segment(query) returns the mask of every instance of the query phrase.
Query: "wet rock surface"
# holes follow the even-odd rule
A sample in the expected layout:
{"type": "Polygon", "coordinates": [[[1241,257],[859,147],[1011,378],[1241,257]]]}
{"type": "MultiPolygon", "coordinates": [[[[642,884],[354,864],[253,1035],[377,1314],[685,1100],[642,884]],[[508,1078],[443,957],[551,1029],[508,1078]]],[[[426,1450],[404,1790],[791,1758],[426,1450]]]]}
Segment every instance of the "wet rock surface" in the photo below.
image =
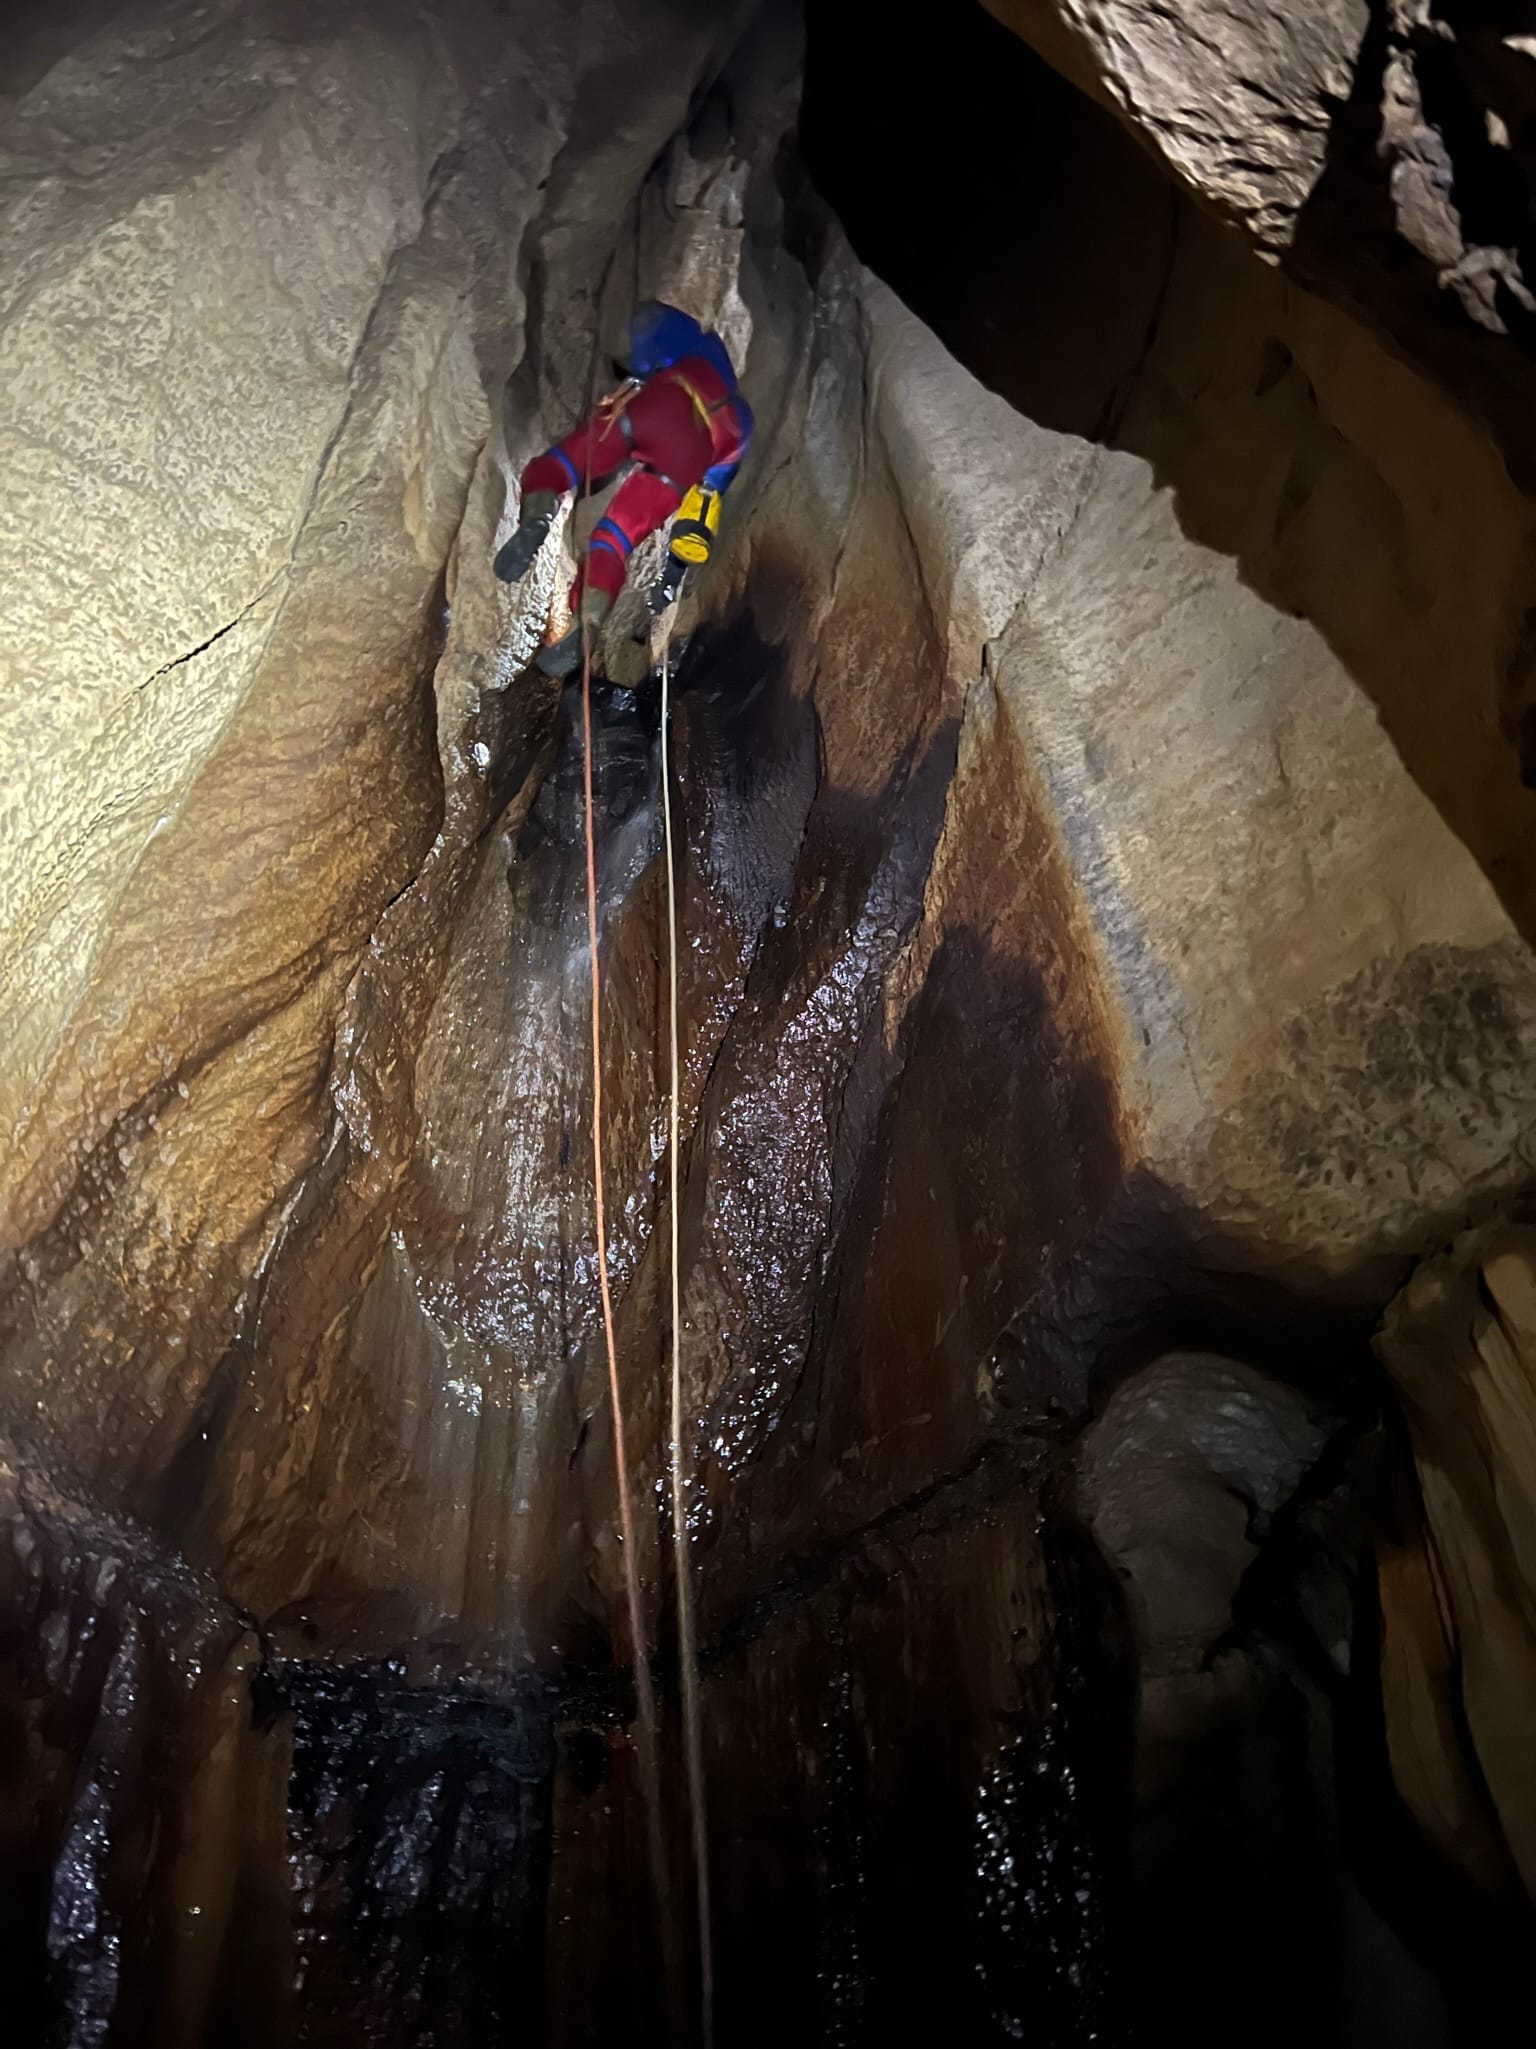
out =
{"type": "Polygon", "coordinates": [[[549,1702],[536,1687],[525,1702],[406,1688],[397,1669],[362,1664],[340,1672],[290,1662],[271,1680],[277,1700],[292,1718],[293,1769],[287,1796],[294,1931],[293,1997],[302,2015],[301,2040],[376,2045],[445,2043],[474,2035],[487,2040],[537,2039],[541,2021],[551,1724],[549,1702]]]}
{"type": "MultiPolygon", "coordinates": [[[[1066,2045],[1118,2039],[1127,2019],[1116,1973],[1123,1914],[1124,1791],[1130,1725],[1125,1674],[1098,1634],[1110,1592],[1092,1568],[1073,1581],[1063,1546],[1042,1535],[1039,1501],[1013,1483],[930,1501],[842,1545],[781,1600],[764,1603],[706,1657],[704,1687],[717,1896],[735,1903],[718,1929],[721,2039],[769,2044],[808,2013],[828,2040],[873,2044],[894,2032],[954,2028],[973,2041],[1004,2044],[1037,2029],[1066,2045]],[[768,1960],[763,1938],[771,1929],[783,1944],[768,1960]]],[[[569,1763],[556,1780],[555,1907],[586,1916],[588,1934],[623,1951],[648,1901],[615,1885],[621,1766],[597,1787],[573,1785],[569,1763]]],[[[550,1987],[552,2041],[588,2041],[623,2023],[618,1984],[597,1979],[561,1944],[562,1977],[550,1987]]],[[[629,2017],[660,2034],[660,2002],[629,2017]]]]}
{"type": "MultiPolygon", "coordinates": [[[[610,1243],[644,1598],[657,1635],[673,1905],[659,1920],[644,1843],[593,1240],[581,704],[527,667],[566,580],[566,530],[511,597],[488,566],[516,511],[503,477],[585,403],[634,295],[675,292],[743,349],[760,433],[713,564],[676,616],[670,757],[680,854],[683,1294],[690,1551],[701,1607],[721,2039],[1214,2040],[1258,1984],[1282,1981],[1255,2039],[1499,2040],[1445,1951],[1361,1865],[1408,1811],[1471,1899],[1500,1902],[1487,1971],[1518,1922],[1522,1784],[1505,1705],[1520,1659],[1518,1460],[1492,1502],[1474,1470],[1489,1376],[1449,1337],[1467,1394],[1441,1442],[1442,1369],[1385,1362],[1413,1411],[1417,1465],[1376,1570],[1367,1335],[1413,1258],[1528,1178],[1535,1116],[1529,819],[1502,733],[1530,513],[1487,441],[1428,383],[1177,195],[1123,133],[992,23],[859,42],[861,9],[811,15],[803,143],[852,249],[795,151],[801,36],[787,13],[633,2],[581,26],[468,0],[442,9],[128,8],[18,43],[11,103],[15,445],[34,514],[13,526],[16,849],[6,943],[0,1419],[14,1440],[5,1594],[20,1965],[40,2040],[119,2043],[691,2040],[666,1468],[666,1018],[656,646],[633,594],[601,644],[592,708],[610,1243]],[[976,208],[936,215],[902,119],[950,89],[978,94],[976,208]],[[203,304],[230,326],[177,328],[126,401],[143,306],[203,304]],[[1459,1698],[1443,1585],[1499,1650],[1476,1700],[1459,1698]],[[1219,2000],[1190,1931],[1224,1929],[1219,2000]],[[67,547],[68,508],[99,473],[104,493],[67,547]]],[[[1250,181],[1267,248],[1306,197],[1316,125],[1298,116],[1250,181]]],[[[1354,27],[1337,9],[1286,88],[1299,109],[1335,93],[1354,27]]],[[[1284,40],[1255,13],[1232,147],[1284,40]]],[[[1499,1374],[1500,1441],[1516,1442],[1524,1384],[1499,1374]]],[[[1513,1281],[1497,1361],[1522,1343],[1513,1281]]]]}
{"type": "Polygon", "coordinates": [[[280,1740],[252,1728],[251,1687],[261,1656],[252,1626],[144,1531],[114,1525],[6,1458],[0,1468],[4,1534],[0,1560],[0,1764],[4,1778],[0,1851],[7,1992],[18,2041],[83,2043],[125,2040],[177,2044],[210,2040],[240,1980],[249,1978],[252,2024],[270,2023],[286,1941],[286,1897],[280,1827],[288,1760],[280,1740]]]}

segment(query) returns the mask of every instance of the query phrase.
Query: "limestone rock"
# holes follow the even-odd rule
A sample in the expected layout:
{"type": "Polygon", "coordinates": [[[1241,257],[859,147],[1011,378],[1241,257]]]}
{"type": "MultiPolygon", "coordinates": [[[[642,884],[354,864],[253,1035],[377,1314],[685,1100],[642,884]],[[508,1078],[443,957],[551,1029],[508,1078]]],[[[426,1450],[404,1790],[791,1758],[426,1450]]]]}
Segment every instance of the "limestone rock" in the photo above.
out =
{"type": "MultiPolygon", "coordinates": [[[[684,1336],[691,1557],[711,1652],[712,1762],[731,1844],[720,1926],[740,2011],[767,1913],[822,1917],[779,1985],[781,2033],[827,1998],[898,2028],[915,1984],[940,2031],[954,1987],[1015,2032],[1032,1983],[1077,2017],[1061,1954],[1093,1974],[1111,1909],[1062,1895],[1036,1925],[1009,1877],[1066,1827],[1097,1714],[1130,1742],[1119,1672],[1062,1706],[1074,1613],[1108,1636],[1109,1592],[1055,1585],[1035,1487],[1150,1335],[1203,1318],[1270,1352],[1316,1339],[1319,1379],[1403,1270],[1467,1212],[1527,1180],[1536,1132],[1530,823],[1498,751],[1494,682],[1531,592],[1528,509],[1491,447],[1424,378],[1188,204],[1064,176],[1062,192],[1148,229],[1125,289],[1093,301],[1102,347],[1075,349],[1074,284],[1040,254],[1003,389],[990,390],[849,251],[784,150],[795,62],[728,11],[632,0],[586,41],[535,6],[129,8],[52,65],[19,49],[2,295],[20,366],[0,417],[30,509],[0,517],[17,602],[3,701],[16,859],[6,873],[1,1409],[28,1475],[59,1474],[151,1553],[184,1552],[217,1663],[232,1602],[257,1619],[308,1759],[286,1793],[316,1927],[348,1937],[311,1983],[318,2012],[402,2029],[442,1947],[419,1870],[496,1839],[497,1873],[461,1872],[466,1918],[538,1928],[549,1715],[586,1728],[587,1767],[559,1785],[553,1899],[612,1889],[602,2028],[654,1992],[625,1695],[610,1407],[597,1301],[580,718],[526,666],[565,580],[566,526],[510,601],[488,565],[517,508],[506,475],[580,407],[632,292],[679,290],[744,338],[760,434],[713,565],[679,610],[670,758],[681,854],[684,1336]],[[914,1802],[941,1843],[943,1943],[915,1962],[935,1900],[900,1832],[914,1802]],[[399,2004],[344,1906],[377,1872],[399,2004]],[[376,1734],[411,1786],[380,1835],[376,1734]],[[578,1813],[596,1747],[617,1790],[578,1813]]],[[[656,708],[616,611],[593,696],[610,1242],[644,1600],[665,1652],[673,1562],[666,1542],[666,1057],[656,708]]],[[[1196,1661],[1250,1548],[1218,1442],[1167,1447],[1216,1565],[1170,1573],[1144,1603],[1196,1661]]],[[[1230,186],[1270,237],[1298,212],[1352,16],[1334,11],[1305,57],[1278,147],[1230,186]]],[[[1317,1443],[1317,1419],[1244,1367],[1184,1359],[1167,1384],[1187,1412],[1192,1375],[1274,1453],[1246,1500],[1279,1502],[1317,1443]]],[[[1289,51],[1254,11],[1222,119],[1263,119],[1265,69],[1289,51]]],[[[550,1967],[580,2036],[591,1930],[555,1916],[550,1967]]],[[[1172,80],[1167,43],[1137,59],[1144,104],[1172,80]]],[[[280,1832],[282,1760],[252,1805],[280,1832]]],[[[1184,175],[1213,174],[1183,112],[1184,175]]]]}
{"type": "MultiPolygon", "coordinates": [[[[1536,1890],[1536,1771],[1529,1736],[1530,1703],[1536,1697],[1536,1233],[1526,1224],[1497,1225],[1467,1234],[1441,1257],[1422,1266],[1388,1311],[1377,1348],[1405,1404],[1425,1513],[1425,1569],[1431,1574],[1442,1643],[1438,1643],[1419,1602],[1417,1616],[1398,1603],[1399,1627],[1419,1639],[1421,1665],[1431,1680],[1450,1666],[1454,1673],[1453,1712],[1464,1727],[1506,1844],[1527,1891],[1536,1890]]],[[[1431,1802],[1443,1837],[1463,1829],[1462,1802],[1435,1790],[1435,1780],[1454,1786],[1466,1766],[1424,1741],[1421,1718],[1393,1685],[1401,1719],[1420,1723],[1413,1747],[1430,1751],[1419,1769],[1406,1771],[1405,1795],[1420,1808],[1431,1802]]]]}
{"type": "Polygon", "coordinates": [[[1496,1813],[1478,1768],[1463,1739],[1456,1628],[1434,1542],[1416,1501],[1399,1528],[1378,1544],[1378,1590],[1381,1619],[1381,1688],[1384,1726],[1393,1782],[1425,1836],[1489,1898],[1507,1897],[1518,1884],[1496,1813]]]}
{"type": "MultiPolygon", "coordinates": [[[[970,663],[985,673],[969,694],[929,916],[982,923],[1027,955],[1046,929],[1038,911],[997,921],[998,866],[967,875],[968,848],[998,837],[1000,814],[1038,804],[1066,880],[1067,939],[1098,989],[1086,998],[1083,967],[1046,969],[1048,986],[1091,1010],[1082,1030],[1106,1049],[1136,1151],[1206,1219],[1334,1269],[1393,1242],[1396,1217],[1438,1203],[1432,1168],[1406,1182],[1379,1142],[1416,1128],[1458,1160],[1442,1187],[1450,1218],[1470,1179],[1516,1177],[1534,1103],[1526,1079],[1536,995],[1524,947],[1457,842],[1434,823],[1359,690],[1320,636],[1255,595],[1275,578],[1321,607],[1335,645],[1358,646],[1367,613],[1385,625],[1364,543],[1347,587],[1332,590],[1328,533],[1382,481],[1366,462],[1316,470],[1304,490],[1310,534],[1269,542],[1259,474],[1298,431],[1252,400],[1264,313],[1237,310],[1263,273],[1226,265],[1227,243],[1184,241],[1144,381],[1132,385],[1119,434],[1151,460],[1094,448],[1035,425],[939,366],[940,351],[885,293],[872,300],[914,531],[944,533],[935,558],[965,564],[948,615],[970,625],[970,663]],[[1241,572],[1201,541],[1227,488],[1242,492],[1255,540],[1241,572]],[[1455,1109],[1452,1073],[1472,1035],[1479,1111],[1455,1109]],[[976,434],[962,493],[927,452],[962,444],[976,434]],[[1122,566],[1112,591],[1096,566],[1112,551],[1122,566]],[[1186,479],[1177,501],[1156,488],[1170,472],[1186,479]],[[1233,288],[1209,325],[1217,276],[1233,288]],[[1250,457],[1229,472],[1234,436],[1250,457]]],[[[1345,340],[1323,308],[1289,307],[1308,352],[1334,342],[1332,403],[1362,388],[1345,374],[1345,340]]],[[[1367,443],[1384,451],[1393,432],[1385,415],[1367,443]]],[[[1039,890],[1040,856],[1030,856],[1025,886],[1039,890]]],[[[1429,403],[1405,385],[1402,404],[1429,403]]]]}
{"type": "MultiPolygon", "coordinates": [[[[392,0],[359,23],[354,9],[180,5],[92,22],[7,110],[1,142],[12,170],[0,233],[8,372],[0,432],[12,488],[0,526],[0,565],[11,605],[0,684],[8,859],[0,889],[0,1121],[10,1137],[0,1178],[0,1263],[8,1360],[3,1410],[49,1457],[120,1501],[145,1499],[231,1348],[304,1183],[331,1144],[330,1061],[344,996],[383,913],[421,869],[446,814],[465,822],[486,796],[463,729],[505,656],[484,560],[463,595],[487,658],[461,686],[445,668],[442,731],[434,690],[467,498],[486,507],[491,386],[520,352],[522,302],[507,257],[532,220],[585,88],[569,30],[472,0],[445,11],[392,0]]],[[[591,62],[633,49],[635,122],[585,157],[584,176],[629,188],[687,103],[686,48],[712,48],[713,25],[661,52],[641,19],[616,16],[591,62]]],[[[577,187],[560,196],[572,291],[584,288],[593,196],[577,187]]]]}
{"type": "Polygon", "coordinates": [[[0,1847],[8,1910],[6,1948],[14,2022],[24,2037],[85,2043],[120,2030],[132,2039],[194,2049],[230,2010],[235,1971],[245,1971],[249,2013],[270,2025],[282,2018],[276,1979],[260,1967],[280,1954],[284,1859],[281,1806],[288,1765],[285,1744],[270,1727],[253,1727],[249,1687],[260,1658],[254,1635],[203,1580],[138,1529],[111,1522],[20,1469],[7,1447],[0,1463],[0,1715],[7,1772],[0,1847]]]}
{"type": "Polygon", "coordinates": [[[1326,1441],[1326,1426],[1297,1394],[1238,1362],[1197,1354],[1171,1354],[1155,1361],[1117,1390],[1085,1436],[1077,1466],[1082,1507],[1100,1546],[1128,1587],[1137,1639],[1156,1670],[1194,1672],[1231,1622],[1233,1601],[1244,1573],[1257,1555],[1261,1531],[1291,1495],[1326,1441]]]}
{"type": "Polygon", "coordinates": [[[1384,1887],[1362,1887],[1344,1819],[1350,1801],[1368,1797],[1336,1732],[1356,1632],[1347,1574],[1339,1572],[1317,1465],[1333,1423],[1316,1400],[1240,1361],[1185,1351],[1155,1358],[1121,1384],[1085,1431],[1075,1458],[1077,1504],[1120,1585],[1136,1659],[1129,1967],[1134,2007],[1198,2038],[1212,1993],[1225,2002],[1262,1971],[1273,1944],[1286,1959],[1257,2032],[1277,2042],[1296,2032],[1308,2010],[1329,2010],[1343,2039],[1455,2040],[1441,1989],[1381,1909],[1384,1887]],[[1186,1925],[1196,1924],[1209,1962],[1202,1982],[1191,1971],[1186,1925]],[[1274,1563],[1287,1546],[1297,1547],[1283,1577],[1274,1563]]]}
{"type": "MultiPolygon", "coordinates": [[[[1446,9],[1411,0],[1370,8],[1361,0],[1311,0],[1302,8],[1268,0],[1180,0],[1170,7],[1139,0],[986,0],[992,11],[1113,112],[1182,184],[1300,282],[1373,326],[1488,429],[1523,490],[1536,482],[1529,352],[1536,301],[1527,227],[1536,180],[1531,117],[1536,108],[1536,63],[1507,10],[1489,4],[1446,9]]],[[[1500,657],[1511,666],[1501,710],[1528,781],[1536,776],[1536,716],[1533,712],[1529,618],[1513,623],[1500,657]]]]}
{"type": "Polygon", "coordinates": [[[1148,6],[1144,0],[985,0],[991,11],[1032,42],[1078,84],[1115,109],[1186,183],[1241,222],[1262,246],[1275,253],[1292,243],[1300,215],[1323,171],[1333,120],[1349,97],[1371,12],[1365,0],[1312,0],[1291,9],[1255,0],[1233,6],[1217,0],[1176,0],[1172,6],[1148,6]]]}

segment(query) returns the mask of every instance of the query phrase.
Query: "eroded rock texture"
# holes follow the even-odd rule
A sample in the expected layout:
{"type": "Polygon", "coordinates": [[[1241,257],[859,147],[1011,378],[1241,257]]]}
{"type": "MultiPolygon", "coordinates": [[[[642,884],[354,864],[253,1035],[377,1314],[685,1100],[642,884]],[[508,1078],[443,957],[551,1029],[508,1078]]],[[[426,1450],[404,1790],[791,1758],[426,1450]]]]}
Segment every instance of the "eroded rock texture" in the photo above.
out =
{"type": "Polygon", "coordinates": [[[0,1729],[5,1791],[0,1840],[8,1995],[19,2040],[89,2042],[115,2038],[174,2044],[201,2042],[242,2008],[236,2039],[258,2039],[283,2021],[288,1902],[282,1819],[289,1764],[286,1739],[252,1708],[260,1652],[254,1629],[218,1600],[216,1589],[139,1532],[114,1526],[33,1476],[6,1467],[0,1474],[6,1530],[1,1587],[0,1729]]]}
{"type": "MultiPolygon", "coordinates": [[[[1381,1888],[1359,1886],[1329,1713],[1354,1687],[1369,1541],[1311,1475],[1367,1401],[1364,1337],[1412,1258],[1528,1178],[1535,1114],[1529,817],[1497,720],[1528,571],[1528,509],[1490,441],[1429,379],[1175,191],[1116,126],[979,15],[998,64],[946,75],[946,39],[859,45],[872,73],[837,69],[859,13],[810,23],[805,147],[851,247],[796,153],[800,31],[788,13],[636,1],[566,22],[529,6],[179,7],[168,1],[41,23],[18,46],[7,111],[7,512],[5,1023],[1,1424],[13,1445],[18,1826],[37,1996],[65,2041],[291,2040],[690,2039],[685,1938],[670,1969],[642,1843],[593,1240],[579,704],[527,668],[565,580],[563,531],[515,596],[488,568],[516,507],[503,478],[585,402],[635,295],[674,294],[744,351],[760,435],[716,561],[675,620],[672,760],[681,854],[684,1300],[691,1542],[703,1629],[722,2040],[1049,2037],[1228,2024],[1181,1994],[1203,1909],[1278,1854],[1308,1912],[1260,1919],[1233,1955],[1258,1975],[1314,1949],[1254,2038],[1357,2040],[1383,1985],[1422,1984],[1423,2041],[1457,2040],[1464,2007],[1381,1888]],[[1030,115],[975,132],[1033,169],[933,235],[898,95],[930,107],[954,84],[1030,115]],[[1319,1556],[1303,1652],[1226,1643],[1289,1515],[1319,1556]],[[34,1743],[85,1589],[139,1662],[119,1721],[88,1659],[71,1739],[34,1743]],[[91,1760],[121,1721],[119,1778],[160,1807],[71,1820],[56,1753],[91,1760]],[[88,1822],[106,1858],[207,1928],[186,1951],[63,1852],[88,1822]],[[1199,1869],[1166,1845],[1232,1786],[1253,1830],[1205,1829],[1199,1869]],[[1158,1474],[1150,1536],[1117,1493],[1123,1457],[1158,1474]],[[1169,1935],[1150,1978],[1132,1925],[1157,1885],[1169,1935]],[[38,1569],[32,1500],[54,1500],[50,1558],[38,1569]],[[1062,1454],[1102,1409],[1066,1489],[1062,1454]]],[[[670,1816],[678,1784],[665,1530],[666,1060],[657,708],[638,595],[614,616],[593,697],[611,1244],[645,1599],[659,1639],[670,1816]]],[[[1397,1707],[1373,1752],[1446,1853],[1497,1891],[1516,1822],[1431,1824],[1460,1795],[1445,1666],[1420,1613],[1409,1770],[1397,1707]]],[[[1209,116],[1235,162],[1281,63],[1298,110],[1350,89],[1351,16],[1302,39],[1257,14],[1209,116]]],[[[1315,180],[1316,123],[1299,111],[1263,169],[1233,177],[1273,254],[1315,180]]],[[[1142,103],[1205,104],[1216,60],[1123,8],[1142,103]]],[[[1176,167],[1210,199],[1211,157],[1187,134],[1176,167]]],[[[670,1926],[691,1926],[679,1827],[670,1926]]],[[[1384,1670],[1399,1629],[1382,1577],[1384,1670]]]]}
{"type": "Polygon", "coordinates": [[[1536,1888],[1536,1788],[1525,1724],[1535,1682],[1530,1504],[1533,1486],[1530,1383],[1534,1337],[1530,1226],[1503,1225],[1466,1235],[1446,1254],[1422,1267],[1388,1312],[1378,1349],[1403,1397],[1424,1508],[1390,1556],[1382,1585],[1384,1680],[1394,1765],[1414,1813],[1454,1859],[1498,1891],[1514,1868],[1528,1893],[1536,1888]]]}
{"type": "MultiPolygon", "coordinates": [[[[986,0],[991,10],[1114,112],[1182,183],[1300,282],[1367,321],[1483,422],[1522,489],[1532,485],[1530,354],[1536,301],[1530,235],[1536,48],[1521,9],[1423,0],[1317,0],[1300,10],[1262,0],[1084,5],[1077,0],[986,0]]],[[[1535,774],[1529,604],[1512,604],[1498,651],[1498,707],[1528,780],[1535,774]]]]}
{"type": "Polygon", "coordinates": [[[1339,1425],[1318,1402],[1242,1364],[1203,1353],[1164,1354],[1120,1387],[1085,1434],[1077,1458],[1077,1497],[1098,1544],[1123,1585],[1137,1665],[1127,1967],[1137,2004],[1199,2040],[1220,2038],[1210,2011],[1231,2009],[1280,1952],[1293,1966],[1270,1986],[1266,2038],[1287,2040],[1323,2011],[1340,2041],[1431,2042],[1456,2037],[1458,2019],[1489,2040],[1505,2039],[1514,2011],[1489,1985],[1485,1958],[1460,1955],[1466,1912],[1426,1960],[1403,1935],[1401,1903],[1352,1849],[1370,1793],[1369,1745],[1350,1735],[1350,1676],[1362,1627],[1357,1541],[1344,1526],[1349,1493],[1327,1441],[1339,1425]],[[1191,1916],[1201,1928],[1208,1968],[1192,1971],[1191,1916]]]}

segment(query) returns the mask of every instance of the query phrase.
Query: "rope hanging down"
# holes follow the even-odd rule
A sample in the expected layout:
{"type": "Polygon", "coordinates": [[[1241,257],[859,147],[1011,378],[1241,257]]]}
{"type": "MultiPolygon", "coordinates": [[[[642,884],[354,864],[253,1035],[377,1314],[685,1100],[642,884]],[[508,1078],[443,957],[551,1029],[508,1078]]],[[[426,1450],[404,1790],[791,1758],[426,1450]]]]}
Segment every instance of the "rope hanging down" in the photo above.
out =
{"type": "Polygon", "coordinates": [[[624,1559],[624,1574],[636,1693],[642,1731],[655,1729],[655,1706],[640,1591],[638,1557],[625,1435],[624,1411],[618,1368],[607,1243],[605,1187],[602,1146],[601,1000],[593,806],[592,732],[589,646],[584,644],[583,701],[584,770],[588,930],[591,968],[591,1036],[593,1099],[593,1181],[599,1279],[614,1435],[615,1471],[624,1559]]]}
{"type": "MultiPolygon", "coordinates": [[[[687,1555],[679,1252],[680,1131],[679,976],[676,874],[669,753],[670,703],[669,648],[663,640],[660,763],[663,798],[669,958],[669,1116],[671,1339],[670,1436],[671,1504],[686,1775],[696,1889],[703,2049],[713,2046],[713,1958],[702,1733],[692,1581],[687,1555]]],[[[669,1921],[667,1863],[662,1825],[656,1707],[645,1624],[609,1268],[603,1147],[602,1030],[591,679],[592,633],[582,593],[577,602],[582,642],[583,779],[587,914],[590,967],[593,1185],[599,1283],[614,1440],[614,1458],[629,1629],[638,1714],[641,1774],[653,1876],[666,1949],[669,1921]]],[[[593,495],[589,444],[581,497],[584,508],[593,495]]],[[[598,351],[594,346],[590,395],[596,403],[598,351]]]]}
{"type": "Polygon", "coordinates": [[[679,964],[677,896],[670,767],[670,648],[664,639],[661,663],[660,770],[662,784],[668,926],[669,992],[669,1184],[671,1331],[670,1439],[672,1526],[686,1770],[696,1888],[701,1984],[701,2030],[704,2049],[711,2049],[713,2038],[713,1972],[710,1883],[696,1628],[686,1520],[679,1239],[680,1147],[679,964]]]}
{"type": "MultiPolygon", "coordinates": [[[[593,1186],[598,1272],[612,1422],[623,1571],[637,1709],[639,1757],[652,1876],[665,1951],[670,1949],[669,1889],[662,1819],[656,1706],[641,1594],[639,1555],[628,1461],[625,1412],[619,1375],[608,1251],[603,1136],[601,985],[597,888],[591,676],[592,636],[582,590],[577,601],[582,643],[582,701],[586,888],[590,973],[593,1186]]],[[[589,447],[582,492],[582,506],[589,504],[593,492],[589,447]]],[[[598,356],[594,346],[591,375],[592,396],[595,404],[598,356]]]]}

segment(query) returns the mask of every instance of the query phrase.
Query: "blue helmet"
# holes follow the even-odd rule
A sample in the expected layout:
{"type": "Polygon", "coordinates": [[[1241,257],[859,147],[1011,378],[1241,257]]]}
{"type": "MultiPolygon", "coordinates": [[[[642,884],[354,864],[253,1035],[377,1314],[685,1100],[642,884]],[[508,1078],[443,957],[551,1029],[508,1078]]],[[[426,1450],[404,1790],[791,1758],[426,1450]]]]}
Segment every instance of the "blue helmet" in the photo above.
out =
{"type": "Polygon", "coordinates": [[[659,301],[646,301],[636,308],[631,320],[628,354],[629,369],[635,377],[645,378],[689,356],[701,357],[711,362],[734,390],[737,378],[730,356],[719,336],[703,329],[695,319],[676,308],[659,301]]]}

